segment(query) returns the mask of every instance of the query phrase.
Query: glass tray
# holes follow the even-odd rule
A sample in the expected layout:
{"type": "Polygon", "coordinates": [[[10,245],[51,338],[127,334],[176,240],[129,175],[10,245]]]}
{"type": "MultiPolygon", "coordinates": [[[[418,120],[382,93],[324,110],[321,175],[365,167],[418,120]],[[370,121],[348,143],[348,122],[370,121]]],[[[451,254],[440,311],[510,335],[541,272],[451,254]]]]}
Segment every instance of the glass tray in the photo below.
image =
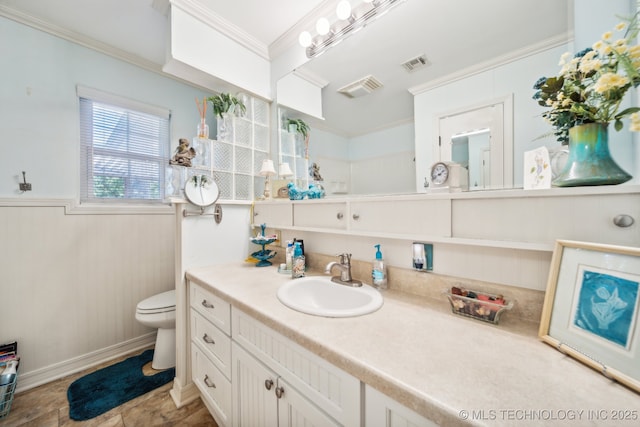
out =
{"type": "Polygon", "coordinates": [[[455,294],[450,290],[445,292],[450,303],[452,311],[455,314],[495,324],[499,323],[500,315],[513,307],[513,302],[504,300],[501,296],[468,289],[463,289],[457,288],[468,294],[466,296],[455,294]],[[503,300],[504,304],[499,303],[503,300]]]}

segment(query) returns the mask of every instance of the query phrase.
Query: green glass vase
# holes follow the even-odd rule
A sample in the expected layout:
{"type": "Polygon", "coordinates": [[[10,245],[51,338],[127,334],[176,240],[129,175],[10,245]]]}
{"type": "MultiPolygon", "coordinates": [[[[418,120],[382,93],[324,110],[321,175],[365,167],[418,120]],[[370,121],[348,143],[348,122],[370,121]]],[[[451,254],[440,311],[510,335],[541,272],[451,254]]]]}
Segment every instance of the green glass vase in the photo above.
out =
{"type": "Polygon", "coordinates": [[[603,185],[614,185],[624,183],[633,177],[619,167],[610,154],[608,146],[608,123],[590,123],[572,127],[569,131],[569,153],[565,167],[556,178],[552,181],[552,185],[558,187],[590,186],[603,185]]]}

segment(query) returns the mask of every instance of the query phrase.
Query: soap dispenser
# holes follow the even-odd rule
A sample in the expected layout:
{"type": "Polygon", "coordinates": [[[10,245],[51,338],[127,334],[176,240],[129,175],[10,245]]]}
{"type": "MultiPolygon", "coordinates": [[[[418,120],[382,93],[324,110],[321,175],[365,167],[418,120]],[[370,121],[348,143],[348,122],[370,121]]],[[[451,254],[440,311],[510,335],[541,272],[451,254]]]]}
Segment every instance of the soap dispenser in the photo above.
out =
{"type": "Polygon", "coordinates": [[[375,258],[372,263],[372,282],[373,286],[379,289],[388,289],[387,281],[386,266],[384,262],[380,248],[381,244],[373,245],[377,248],[375,258]]]}

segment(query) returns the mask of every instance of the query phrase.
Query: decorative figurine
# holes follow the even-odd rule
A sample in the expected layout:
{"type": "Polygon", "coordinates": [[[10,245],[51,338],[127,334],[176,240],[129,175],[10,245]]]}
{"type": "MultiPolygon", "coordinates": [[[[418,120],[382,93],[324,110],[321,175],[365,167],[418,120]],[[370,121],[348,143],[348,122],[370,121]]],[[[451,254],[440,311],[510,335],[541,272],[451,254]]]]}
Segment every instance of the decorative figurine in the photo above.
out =
{"type": "Polygon", "coordinates": [[[314,181],[323,181],[323,179],[321,175],[320,174],[320,168],[318,164],[314,162],[309,169],[309,173],[311,177],[312,177],[314,181]]]}
{"type": "Polygon", "coordinates": [[[309,185],[308,195],[309,199],[317,199],[322,198],[325,196],[325,192],[323,187],[321,185],[313,183],[309,185]]]}
{"type": "Polygon", "coordinates": [[[196,152],[194,148],[190,146],[189,141],[185,138],[179,138],[179,145],[176,149],[175,154],[169,163],[173,165],[178,165],[188,167],[192,166],[191,160],[196,156],[196,152]]]}

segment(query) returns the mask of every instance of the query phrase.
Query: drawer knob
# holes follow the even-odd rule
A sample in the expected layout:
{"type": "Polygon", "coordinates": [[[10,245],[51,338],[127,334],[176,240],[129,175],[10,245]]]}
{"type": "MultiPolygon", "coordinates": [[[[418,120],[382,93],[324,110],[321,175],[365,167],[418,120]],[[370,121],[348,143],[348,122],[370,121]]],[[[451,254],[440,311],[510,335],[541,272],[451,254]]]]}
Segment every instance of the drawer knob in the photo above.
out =
{"type": "Polygon", "coordinates": [[[341,212],[337,213],[337,218],[338,220],[342,220],[344,216],[345,215],[341,212]]]}
{"type": "Polygon", "coordinates": [[[632,216],[625,214],[621,214],[616,216],[613,218],[613,223],[617,226],[622,228],[626,228],[629,227],[634,224],[634,219],[632,216]]]}
{"type": "Polygon", "coordinates": [[[204,382],[207,386],[207,387],[212,388],[216,388],[215,383],[209,379],[208,375],[205,375],[204,382]]]}
{"type": "Polygon", "coordinates": [[[356,219],[356,221],[360,219],[360,215],[358,214],[353,214],[353,216],[352,216],[355,221],[356,219]]]}
{"type": "Polygon", "coordinates": [[[282,386],[275,388],[275,393],[278,399],[282,398],[282,397],[284,394],[284,388],[282,386]]]}
{"type": "Polygon", "coordinates": [[[215,341],[205,333],[202,339],[207,343],[210,344],[215,344],[215,341]]]}
{"type": "Polygon", "coordinates": [[[266,389],[269,390],[271,389],[274,383],[273,380],[269,379],[267,379],[264,384],[266,389]]]}
{"type": "Polygon", "coordinates": [[[209,303],[206,299],[202,301],[202,306],[205,306],[203,307],[213,309],[214,305],[210,303],[209,303]]]}

